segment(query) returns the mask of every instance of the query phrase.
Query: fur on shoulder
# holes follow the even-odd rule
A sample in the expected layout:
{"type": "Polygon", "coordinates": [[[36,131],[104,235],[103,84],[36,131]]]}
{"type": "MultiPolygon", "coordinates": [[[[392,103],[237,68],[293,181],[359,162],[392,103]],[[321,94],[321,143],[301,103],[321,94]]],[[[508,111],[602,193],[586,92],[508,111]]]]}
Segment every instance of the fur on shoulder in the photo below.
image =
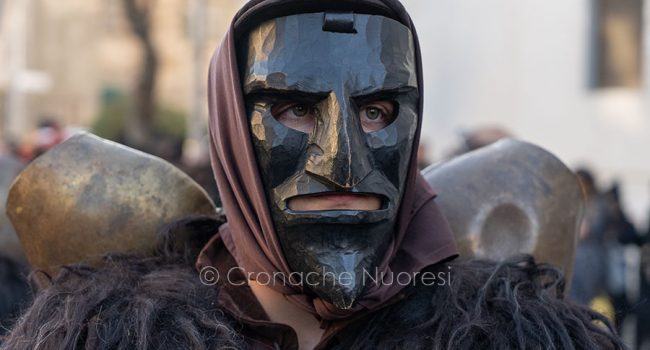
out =
{"type": "Polygon", "coordinates": [[[349,330],[350,337],[343,341],[342,348],[381,349],[597,349],[621,349],[625,347],[609,321],[601,314],[563,299],[564,281],[562,273],[556,268],[547,264],[537,264],[531,256],[519,256],[500,263],[480,260],[461,260],[432,267],[429,271],[450,273],[450,282],[443,286],[415,286],[408,291],[408,297],[403,301],[374,313],[354,327],[349,330]]]}
{"type": "Polygon", "coordinates": [[[233,322],[217,305],[217,288],[201,284],[197,274],[182,257],[141,257],[125,255],[108,255],[100,268],[79,265],[67,267],[52,280],[52,284],[38,293],[34,302],[25,312],[4,342],[0,349],[196,349],[239,348],[241,340],[232,327],[233,322]]]}

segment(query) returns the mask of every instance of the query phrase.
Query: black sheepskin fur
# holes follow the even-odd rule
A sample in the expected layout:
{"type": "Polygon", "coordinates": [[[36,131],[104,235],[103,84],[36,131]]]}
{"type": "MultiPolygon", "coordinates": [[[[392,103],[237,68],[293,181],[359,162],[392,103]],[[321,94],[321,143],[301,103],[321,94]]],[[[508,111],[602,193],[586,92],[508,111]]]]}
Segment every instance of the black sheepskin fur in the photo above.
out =
{"type": "Polygon", "coordinates": [[[201,284],[196,272],[184,260],[167,257],[146,258],[122,255],[109,255],[100,269],[86,266],[69,266],[52,280],[52,285],[39,292],[33,304],[20,319],[2,346],[2,350],[37,349],[45,350],[64,349],[93,349],[97,350],[120,349],[129,350],[162,349],[211,349],[240,348],[240,339],[231,325],[235,323],[227,317],[216,303],[217,293],[215,288],[201,284]]]}
{"type": "Polygon", "coordinates": [[[610,322],[601,314],[563,299],[564,284],[561,272],[552,266],[545,264],[537,264],[531,256],[520,256],[501,263],[477,260],[461,260],[437,266],[432,272],[449,271],[451,284],[441,286],[416,286],[411,288],[405,300],[380,310],[349,327],[345,335],[340,337],[339,348],[344,349],[573,349],[621,349],[625,348],[610,322]]]}

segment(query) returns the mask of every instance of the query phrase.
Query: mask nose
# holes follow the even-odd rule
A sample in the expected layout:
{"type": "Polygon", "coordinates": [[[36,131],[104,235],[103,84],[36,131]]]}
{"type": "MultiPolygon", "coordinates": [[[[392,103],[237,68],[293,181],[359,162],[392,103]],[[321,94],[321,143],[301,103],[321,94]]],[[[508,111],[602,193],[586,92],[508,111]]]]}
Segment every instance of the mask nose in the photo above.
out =
{"type": "Polygon", "coordinates": [[[346,101],[338,97],[336,93],[331,92],[326,99],[317,105],[320,114],[308,148],[308,157],[305,168],[306,172],[318,178],[322,181],[331,183],[342,189],[351,189],[364,179],[372,170],[364,135],[355,112],[346,101]]]}

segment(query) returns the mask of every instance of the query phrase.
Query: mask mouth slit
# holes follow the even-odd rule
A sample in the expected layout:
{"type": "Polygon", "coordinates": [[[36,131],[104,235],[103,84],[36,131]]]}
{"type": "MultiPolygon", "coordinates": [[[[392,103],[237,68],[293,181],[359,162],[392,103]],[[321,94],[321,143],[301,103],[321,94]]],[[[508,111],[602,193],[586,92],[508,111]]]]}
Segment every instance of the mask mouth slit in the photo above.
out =
{"type": "Polygon", "coordinates": [[[376,211],[386,209],[388,201],[385,196],[373,193],[352,192],[342,191],[331,191],[329,192],[323,192],[308,194],[294,196],[286,200],[287,208],[292,211],[297,213],[304,212],[327,211],[376,211]]]}

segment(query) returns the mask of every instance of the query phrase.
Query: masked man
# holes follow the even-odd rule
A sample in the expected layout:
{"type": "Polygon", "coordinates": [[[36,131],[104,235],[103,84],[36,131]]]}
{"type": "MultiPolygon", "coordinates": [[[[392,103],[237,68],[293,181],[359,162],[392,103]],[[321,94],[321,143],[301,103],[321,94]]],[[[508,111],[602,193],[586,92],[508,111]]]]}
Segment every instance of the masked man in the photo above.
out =
{"type": "MultiPolygon", "coordinates": [[[[441,263],[457,256],[452,233],[435,204],[434,195],[417,170],[416,153],[422,121],[422,70],[417,36],[409,16],[397,1],[364,1],[251,1],[239,12],[210,66],[209,80],[210,133],[213,168],[228,221],[206,247],[197,261],[200,270],[211,266],[232,279],[222,284],[222,303],[244,322],[244,333],[264,343],[295,349],[297,340],[303,348],[328,347],[334,344],[363,344],[370,348],[383,344],[399,345],[399,337],[380,340],[392,330],[421,329],[423,323],[434,322],[436,309],[443,306],[430,302],[435,288],[406,288],[395,276],[414,276],[423,271],[448,271],[441,263]],[[373,333],[378,337],[369,342],[356,343],[353,337],[373,333]],[[250,288],[233,287],[232,278],[250,284],[250,288]],[[262,325],[273,334],[272,338],[259,337],[262,325]],[[382,331],[365,329],[361,324],[387,328],[382,331]],[[392,283],[381,283],[381,277],[392,276],[392,283]]],[[[414,342],[421,346],[445,328],[439,327],[414,342]]],[[[473,328],[466,319],[463,333],[473,328]]],[[[551,335],[548,341],[561,342],[551,335]]]]}
{"type": "MultiPolygon", "coordinates": [[[[210,131],[212,164],[227,220],[201,251],[196,264],[202,278],[217,281],[217,306],[223,313],[220,329],[235,330],[246,347],[263,349],[542,348],[621,348],[621,343],[600,315],[562,300],[563,282],[558,270],[525,257],[498,264],[478,261],[450,262],[458,255],[452,232],[435,203],[432,190],[417,170],[416,153],[422,121],[422,74],[420,52],[414,27],[403,7],[395,0],[252,0],[237,15],[210,65],[209,84],[210,131]]],[[[57,313],[39,313],[34,309],[28,311],[29,327],[23,321],[11,337],[11,344],[28,344],[44,336],[28,333],[57,313]]],[[[72,329],[85,328],[74,342],[82,349],[84,334],[98,332],[99,315],[85,322],[99,308],[95,306],[78,321],[60,326],[69,339],[72,329]]],[[[124,338],[138,336],[137,349],[149,348],[144,333],[132,332],[124,338]]],[[[66,301],[86,298],[83,291],[66,289],[66,301]]],[[[121,299],[115,297],[102,301],[111,305],[121,299]]],[[[101,267],[91,276],[103,276],[101,267]]],[[[50,292],[50,299],[63,294],[50,292]]]]}

